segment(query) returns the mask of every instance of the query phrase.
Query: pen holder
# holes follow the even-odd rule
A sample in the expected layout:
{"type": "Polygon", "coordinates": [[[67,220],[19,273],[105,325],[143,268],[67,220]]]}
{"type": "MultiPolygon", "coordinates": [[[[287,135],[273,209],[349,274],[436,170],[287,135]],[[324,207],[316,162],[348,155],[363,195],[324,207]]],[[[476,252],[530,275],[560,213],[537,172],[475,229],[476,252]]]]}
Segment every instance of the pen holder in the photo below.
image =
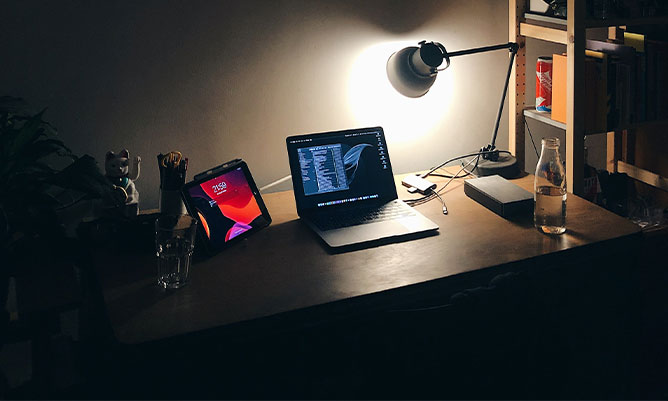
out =
{"type": "Polygon", "coordinates": [[[182,200],[180,191],[176,190],[165,190],[161,189],[160,192],[159,205],[159,209],[161,214],[170,215],[183,215],[187,214],[186,208],[182,200]]]}

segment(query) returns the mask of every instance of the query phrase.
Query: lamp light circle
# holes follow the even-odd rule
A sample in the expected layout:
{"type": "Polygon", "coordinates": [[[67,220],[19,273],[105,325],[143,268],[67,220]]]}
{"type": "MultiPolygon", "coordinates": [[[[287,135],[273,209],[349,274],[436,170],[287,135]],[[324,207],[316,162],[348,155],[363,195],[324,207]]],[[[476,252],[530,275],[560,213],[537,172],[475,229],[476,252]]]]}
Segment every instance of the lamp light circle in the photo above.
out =
{"type": "Polygon", "coordinates": [[[415,143],[416,139],[434,135],[436,127],[449,115],[452,98],[458,84],[452,80],[452,74],[446,74],[437,80],[425,96],[414,98],[407,97],[396,90],[389,81],[387,74],[388,57],[398,50],[408,46],[416,46],[419,40],[410,39],[401,41],[380,41],[362,49],[351,66],[348,83],[348,106],[356,124],[363,126],[383,125],[388,142],[393,144],[402,143],[415,143]]]}

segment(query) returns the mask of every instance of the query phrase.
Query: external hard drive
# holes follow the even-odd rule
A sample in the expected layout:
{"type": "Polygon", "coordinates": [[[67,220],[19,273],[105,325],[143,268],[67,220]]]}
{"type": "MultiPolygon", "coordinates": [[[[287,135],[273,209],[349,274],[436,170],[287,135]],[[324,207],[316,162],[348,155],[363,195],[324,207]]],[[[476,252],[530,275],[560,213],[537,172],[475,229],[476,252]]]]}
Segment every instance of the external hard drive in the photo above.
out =
{"type": "Polygon", "coordinates": [[[502,217],[506,217],[523,214],[528,214],[532,212],[533,208],[533,195],[529,192],[498,175],[465,180],[464,185],[464,190],[465,194],[502,217]]]}

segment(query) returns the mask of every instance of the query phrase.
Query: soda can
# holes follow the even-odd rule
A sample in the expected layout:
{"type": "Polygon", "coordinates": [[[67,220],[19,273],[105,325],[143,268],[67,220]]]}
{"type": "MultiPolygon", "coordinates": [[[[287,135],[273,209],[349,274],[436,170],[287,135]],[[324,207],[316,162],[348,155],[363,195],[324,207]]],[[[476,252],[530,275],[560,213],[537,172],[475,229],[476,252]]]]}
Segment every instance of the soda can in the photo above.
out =
{"type": "Polygon", "coordinates": [[[536,71],[536,110],[551,112],[552,96],[552,57],[541,57],[543,56],[537,58],[536,71]]]}

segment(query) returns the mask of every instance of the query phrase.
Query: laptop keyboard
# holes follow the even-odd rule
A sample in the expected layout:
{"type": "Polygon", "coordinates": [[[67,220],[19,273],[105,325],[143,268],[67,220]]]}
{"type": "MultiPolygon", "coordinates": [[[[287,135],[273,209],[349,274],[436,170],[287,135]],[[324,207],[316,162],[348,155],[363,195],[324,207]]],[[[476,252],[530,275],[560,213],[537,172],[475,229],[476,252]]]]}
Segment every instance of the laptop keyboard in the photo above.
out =
{"type": "Polygon", "coordinates": [[[333,213],[319,216],[315,216],[311,219],[317,227],[323,231],[364,224],[374,223],[394,219],[416,215],[415,212],[410,208],[397,201],[392,201],[380,207],[368,208],[349,210],[339,213],[333,213]]]}

